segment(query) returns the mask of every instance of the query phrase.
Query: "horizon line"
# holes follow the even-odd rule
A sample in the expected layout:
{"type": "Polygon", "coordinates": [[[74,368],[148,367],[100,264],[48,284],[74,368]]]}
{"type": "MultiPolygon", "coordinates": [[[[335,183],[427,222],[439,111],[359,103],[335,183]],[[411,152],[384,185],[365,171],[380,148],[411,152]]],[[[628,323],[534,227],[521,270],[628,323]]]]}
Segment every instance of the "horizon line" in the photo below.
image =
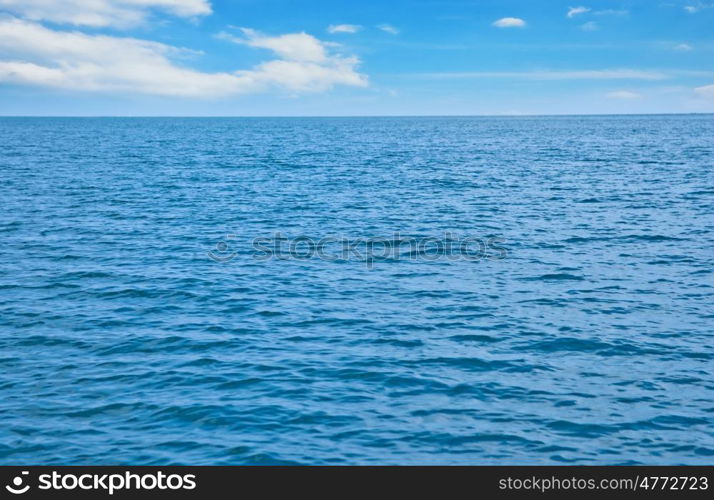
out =
{"type": "Polygon", "coordinates": [[[384,115],[159,115],[78,115],[6,115],[0,114],[0,119],[5,118],[226,118],[230,119],[243,118],[507,118],[542,117],[607,117],[650,116],[671,116],[714,115],[714,111],[709,112],[672,112],[650,113],[562,113],[542,114],[538,113],[530,114],[421,114],[408,115],[404,114],[384,115]]]}

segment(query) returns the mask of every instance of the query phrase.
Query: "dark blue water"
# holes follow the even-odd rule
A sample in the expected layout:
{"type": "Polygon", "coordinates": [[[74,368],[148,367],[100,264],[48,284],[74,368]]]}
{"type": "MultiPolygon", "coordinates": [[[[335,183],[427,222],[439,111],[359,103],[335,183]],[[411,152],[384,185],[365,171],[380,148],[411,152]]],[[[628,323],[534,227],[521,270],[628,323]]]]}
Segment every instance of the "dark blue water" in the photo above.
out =
{"type": "Polygon", "coordinates": [[[714,139],[714,116],[650,116],[644,117],[296,119],[0,119],[0,463],[67,464],[710,464],[714,456],[714,139]],[[278,232],[289,238],[311,236],[441,238],[444,233],[505,239],[505,259],[440,259],[440,250],[412,258],[378,258],[370,265],[355,259],[257,260],[251,241],[278,232]],[[223,264],[208,257],[208,252],[229,257],[223,264]]]}

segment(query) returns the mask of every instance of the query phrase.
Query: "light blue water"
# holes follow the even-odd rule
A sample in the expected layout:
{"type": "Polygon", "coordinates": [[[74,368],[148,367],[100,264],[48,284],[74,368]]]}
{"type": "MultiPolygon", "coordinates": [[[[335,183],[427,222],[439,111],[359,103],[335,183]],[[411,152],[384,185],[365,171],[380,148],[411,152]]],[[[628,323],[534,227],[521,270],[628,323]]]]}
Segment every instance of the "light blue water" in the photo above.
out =
{"type": "Polygon", "coordinates": [[[0,463],[65,464],[692,464],[711,463],[714,455],[714,279],[714,116],[651,116],[647,117],[284,119],[0,119],[0,463]],[[445,232],[507,239],[505,260],[381,259],[371,269],[356,260],[256,260],[249,241],[278,231],[288,236],[389,237],[395,230],[408,237],[440,236],[445,232]],[[222,240],[233,260],[221,265],[206,256],[222,240]]]}

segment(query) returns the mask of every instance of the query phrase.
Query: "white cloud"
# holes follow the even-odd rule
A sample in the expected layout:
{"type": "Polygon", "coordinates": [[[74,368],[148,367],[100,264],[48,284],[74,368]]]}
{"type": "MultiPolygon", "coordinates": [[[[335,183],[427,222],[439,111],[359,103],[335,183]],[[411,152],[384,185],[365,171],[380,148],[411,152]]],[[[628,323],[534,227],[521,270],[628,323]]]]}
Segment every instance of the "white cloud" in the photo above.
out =
{"type": "Polygon", "coordinates": [[[455,73],[431,73],[416,75],[429,78],[442,79],[467,79],[490,78],[522,79],[533,80],[649,80],[654,81],[667,79],[668,75],[660,72],[644,71],[629,69],[607,69],[603,70],[583,70],[557,71],[547,70],[524,72],[477,72],[455,73]]]}
{"type": "Polygon", "coordinates": [[[172,60],[191,51],[147,40],[51,30],[36,23],[11,18],[0,20],[0,82],[51,87],[79,91],[126,92],[170,96],[197,97],[216,97],[259,92],[274,87],[295,91],[325,91],[336,85],[367,86],[367,78],[356,71],[359,59],[330,54],[324,43],[305,33],[268,37],[251,30],[244,30],[245,38],[239,42],[253,47],[269,49],[280,57],[246,70],[230,72],[205,73],[178,65],[172,60]]]}
{"type": "Polygon", "coordinates": [[[137,25],[144,21],[152,10],[159,10],[176,16],[189,18],[211,14],[212,10],[209,0],[0,0],[0,9],[7,11],[33,21],[46,21],[63,24],[70,24],[78,26],[126,28],[137,25]]]}
{"type": "Polygon", "coordinates": [[[261,48],[268,49],[274,52],[284,59],[295,61],[322,63],[328,59],[327,50],[325,44],[316,38],[308,34],[304,33],[287,34],[273,37],[261,34],[255,30],[247,28],[241,28],[244,37],[238,37],[225,33],[220,34],[219,37],[231,41],[235,43],[247,45],[256,48],[261,48]]]}
{"type": "Polygon", "coordinates": [[[683,9],[690,14],[694,14],[703,10],[707,9],[714,8],[714,3],[709,3],[697,2],[697,4],[684,6],[683,9]]]}
{"type": "Polygon", "coordinates": [[[698,94],[703,97],[708,98],[714,99],[714,84],[709,85],[696,88],[695,91],[698,94]]]}
{"type": "Polygon", "coordinates": [[[526,22],[523,19],[511,17],[507,17],[496,20],[492,25],[499,28],[521,28],[526,26],[526,22]]]}
{"type": "Polygon", "coordinates": [[[394,35],[398,35],[401,31],[399,29],[389,24],[382,24],[376,27],[380,28],[379,29],[387,33],[394,35]]]}
{"type": "Polygon", "coordinates": [[[599,25],[595,22],[593,21],[583,23],[580,27],[581,30],[589,32],[596,31],[599,29],[599,25]]]}
{"type": "Polygon", "coordinates": [[[343,24],[338,25],[331,25],[326,29],[330,34],[343,33],[354,34],[362,30],[362,26],[357,25],[343,24]]]}
{"type": "Polygon", "coordinates": [[[511,17],[506,17],[498,20],[493,23],[493,26],[500,28],[521,28],[526,26],[526,22],[523,19],[511,17]]]}
{"type": "Polygon", "coordinates": [[[640,94],[634,92],[623,90],[618,91],[614,91],[607,94],[607,97],[611,99],[626,100],[630,100],[642,98],[640,94]]]}
{"type": "Polygon", "coordinates": [[[567,13],[567,17],[571,19],[581,15],[590,13],[591,15],[600,16],[625,16],[629,14],[628,10],[607,9],[594,11],[590,8],[582,6],[578,7],[570,7],[567,13]]]}
{"type": "Polygon", "coordinates": [[[674,49],[675,50],[683,52],[688,52],[693,50],[693,48],[691,45],[684,43],[677,45],[673,47],[674,49]]]}
{"type": "Polygon", "coordinates": [[[570,7],[568,11],[567,16],[568,18],[572,18],[577,16],[581,14],[584,14],[591,11],[591,9],[583,6],[579,6],[581,7],[570,7]]]}

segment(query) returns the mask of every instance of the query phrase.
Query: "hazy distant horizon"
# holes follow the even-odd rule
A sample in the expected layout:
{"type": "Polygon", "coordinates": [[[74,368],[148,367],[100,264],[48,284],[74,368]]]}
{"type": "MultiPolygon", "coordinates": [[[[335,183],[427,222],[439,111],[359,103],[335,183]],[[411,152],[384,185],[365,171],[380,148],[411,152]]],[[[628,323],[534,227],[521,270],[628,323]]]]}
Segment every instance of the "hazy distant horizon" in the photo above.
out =
{"type": "Polygon", "coordinates": [[[0,118],[167,118],[196,119],[219,118],[237,119],[244,118],[493,118],[574,117],[608,117],[667,116],[714,116],[714,112],[673,112],[671,113],[573,113],[551,114],[469,114],[457,115],[442,114],[424,115],[419,114],[409,115],[318,115],[0,115],[0,118]]]}

